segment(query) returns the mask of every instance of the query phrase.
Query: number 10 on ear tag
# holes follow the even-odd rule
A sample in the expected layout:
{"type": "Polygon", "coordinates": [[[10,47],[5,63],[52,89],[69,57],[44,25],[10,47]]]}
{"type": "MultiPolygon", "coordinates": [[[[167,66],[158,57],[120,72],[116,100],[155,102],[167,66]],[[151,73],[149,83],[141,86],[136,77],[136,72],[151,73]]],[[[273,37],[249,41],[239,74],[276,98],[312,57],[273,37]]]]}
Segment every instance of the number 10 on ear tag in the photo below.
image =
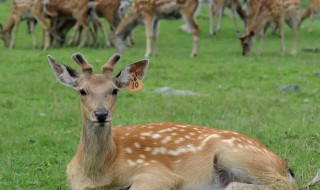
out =
{"type": "Polygon", "coordinates": [[[130,74],[132,75],[132,78],[129,83],[129,88],[130,92],[133,92],[138,91],[142,89],[142,82],[141,80],[137,78],[135,73],[130,74]]]}

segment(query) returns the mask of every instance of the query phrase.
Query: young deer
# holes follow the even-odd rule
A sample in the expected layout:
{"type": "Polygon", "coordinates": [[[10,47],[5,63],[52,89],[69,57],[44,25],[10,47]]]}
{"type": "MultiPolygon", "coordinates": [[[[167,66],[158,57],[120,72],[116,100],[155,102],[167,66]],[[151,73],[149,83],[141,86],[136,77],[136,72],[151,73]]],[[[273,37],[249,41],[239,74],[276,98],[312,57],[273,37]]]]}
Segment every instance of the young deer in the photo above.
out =
{"type": "Polygon", "coordinates": [[[59,62],[49,55],[48,60],[58,80],[63,84],[76,90],[80,95],[83,120],[83,127],[79,145],[76,154],[68,165],[67,174],[72,188],[77,190],[86,189],[100,189],[161,190],[172,190],[247,189],[297,189],[293,174],[286,162],[258,141],[237,132],[191,125],[172,123],[153,123],[130,126],[112,127],[112,121],[118,90],[126,88],[136,87],[144,77],[149,65],[148,60],[142,60],[126,66],[119,74],[113,76],[113,68],[121,56],[116,53],[102,68],[102,74],[93,74],[93,68],[81,54],[77,53],[71,57],[80,66],[84,74],[80,74],[70,67],[59,62]]]}
{"type": "Polygon", "coordinates": [[[309,3],[307,8],[301,17],[301,22],[300,20],[301,24],[307,17],[310,17],[311,21],[310,25],[309,32],[313,32],[314,18],[317,13],[320,13],[320,0],[309,0],[309,3]]]}
{"type": "Polygon", "coordinates": [[[249,55],[252,47],[255,36],[262,33],[260,43],[259,54],[262,54],[263,50],[263,40],[265,36],[264,29],[266,25],[273,22],[277,22],[279,27],[281,47],[280,53],[283,55],[285,54],[284,38],[284,24],[286,19],[290,19],[290,24],[294,33],[293,48],[292,46],[291,55],[295,56],[297,52],[298,31],[300,18],[299,17],[300,0],[285,0],[287,1],[279,0],[250,0],[249,5],[253,7],[249,8],[252,14],[248,17],[246,30],[244,34],[240,38],[241,43],[242,47],[242,55],[249,55]]]}
{"type": "Polygon", "coordinates": [[[159,26],[159,19],[163,18],[166,19],[176,19],[182,16],[190,26],[192,28],[193,38],[193,46],[191,56],[196,56],[198,52],[199,28],[195,20],[195,15],[196,11],[199,6],[199,0],[152,0],[154,1],[146,0],[137,0],[133,2],[131,9],[129,10],[120,23],[116,30],[116,34],[114,42],[119,52],[123,52],[125,45],[125,39],[136,26],[140,23],[145,23],[146,41],[146,50],[145,57],[149,57],[151,55],[152,43],[154,43],[153,52],[156,55],[158,50],[157,41],[159,26]]]}
{"type": "Polygon", "coordinates": [[[241,18],[241,19],[245,21],[245,13],[239,0],[209,0],[211,9],[210,16],[210,26],[209,31],[210,35],[215,35],[216,33],[218,31],[220,31],[221,27],[221,22],[225,6],[229,5],[231,7],[234,23],[237,29],[238,32],[239,30],[239,28],[237,22],[236,16],[236,12],[238,12],[238,13],[241,18]],[[218,14],[219,14],[219,18],[217,27],[217,31],[216,31],[215,29],[214,22],[214,17],[218,14]]]}
{"type": "MultiPolygon", "coordinates": [[[[42,9],[42,0],[14,0],[12,4],[11,12],[6,24],[3,29],[2,24],[0,27],[0,35],[5,44],[5,47],[13,48],[15,45],[16,40],[16,36],[20,22],[23,19],[31,20],[35,18],[39,22],[43,29],[44,33],[45,43],[43,48],[45,49],[49,48],[50,44],[50,28],[48,24],[45,19],[42,9]]],[[[36,39],[33,28],[34,24],[31,25],[32,28],[30,32],[31,32],[32,38],[33,48],[36,48],[36,39]]]]}

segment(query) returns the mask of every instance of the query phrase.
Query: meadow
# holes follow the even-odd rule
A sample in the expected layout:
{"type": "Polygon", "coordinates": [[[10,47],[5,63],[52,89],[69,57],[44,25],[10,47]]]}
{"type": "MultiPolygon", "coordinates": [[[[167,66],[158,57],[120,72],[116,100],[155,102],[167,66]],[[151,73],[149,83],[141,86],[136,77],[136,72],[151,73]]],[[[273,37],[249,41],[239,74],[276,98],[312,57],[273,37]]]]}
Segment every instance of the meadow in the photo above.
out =
{"type": "MultiPolygon", "coordinates": [[[[308,33],[309,19],[302,24],[300,31],[298,56],[294,57],[289,55],[292,43],[292,33],[286,27],[286,43],[287,55],[279,56],[280,43],[278,36],[268,33],[265,42],[265,52],[263,56],[256,56],[257,43],[255,44],[253,54],[243,58],[229,9],[222,23],[222,31],[213,37],[208,34],[209,17],[207,7],[204,3],[198,19],[201,31],[199,57],[190,58],[192,36],[182,32],[179,28],[183,21],[161,21],[159,41],[159,56],[150,57],[150,67],[143,82],[144,90],[134,93],[124,90],[119,93],[117,106],[113,120],[114,125],[135,124],[162,121],[168,121],[203,125],[218,128],[238,131],[258,139],[288,162],[296,175],[297,182],[301,185],[309,181],[320,168],[320,53],[304,52],[302,48],[320,48],[320,19],[316,20],[314,33],[308,33]],[[154,89],[168,86],[180,90],[189,90],[202,94],[199,96],[192,96],[154,93],[154,89]],[[298,85],[298,90],[281,91],[280,89],[289,85],[298,85]]],[[[0,47],[0,189],[68,189],[65,169],[76,150],[81,129],[81,118],[78,93],[57,83],[45,55],[50,54],[60,61],[80,70],[70,57],[74,52],[81,52],[95,66],[95,72],[101,72],[101,66],[116,52],[114,48],[107,49],[102,47],[92,48],[59,47],[47,50],[32,50],[31,36],[27,34],[26,23],[22,22],[18,32],[16,48],[7,50],[1,42],[0,47]]],[[[136,44],[123,53],[121,61],[116,67],[115,75],[127,64],[144,58],[145,47],[144,26],[139,26],[134,32],[136,44]]],[[[0,5],[0,23],[5,23],[9,13],[10,1],[0,5]]],[[[41,28],[37,26],[38,43],[41,43],[41,28]]]]}

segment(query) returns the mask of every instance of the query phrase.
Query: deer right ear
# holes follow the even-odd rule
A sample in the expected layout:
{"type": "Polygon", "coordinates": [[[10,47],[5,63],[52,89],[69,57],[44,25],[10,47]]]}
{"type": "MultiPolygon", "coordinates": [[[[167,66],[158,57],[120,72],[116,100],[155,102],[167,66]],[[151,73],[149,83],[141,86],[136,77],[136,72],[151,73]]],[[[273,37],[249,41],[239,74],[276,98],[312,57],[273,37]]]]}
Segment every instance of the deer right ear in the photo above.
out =
{"type": "Polygon", "coordinates": [[[60,63],[54,59],[51,55],[48,55],[47,57],[50,64],[57,79],[63,84],[69,87],[73,87],[73,88],[77,87],[77,79],[80,77],[79,73],[70,67],[61,63],[60,63]]]}
{"type": "Polygon", "coordinates": [[[142,81],[147,71],[149,65],[149,61],[147,60],[142,60],[135,63],[133,63],[127,66],[116,76],[117,80],[117,84],[119,88],[127,88],[130,81],[131,80],[135,77],[136,77],[142,81]]]}

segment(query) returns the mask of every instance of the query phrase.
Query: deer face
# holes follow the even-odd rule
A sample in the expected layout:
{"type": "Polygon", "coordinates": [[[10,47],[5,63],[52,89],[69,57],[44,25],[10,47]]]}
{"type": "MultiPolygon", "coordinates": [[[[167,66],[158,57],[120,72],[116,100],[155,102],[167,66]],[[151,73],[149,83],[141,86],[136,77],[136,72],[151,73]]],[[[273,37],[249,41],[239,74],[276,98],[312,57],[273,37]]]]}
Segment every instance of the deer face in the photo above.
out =
{"type": "Polygon", "coordinates": [[[252,46],[253,46],[254,36],[254,32],[250,32],[249,34],[243,35],[243,36],[239,38],[241,42],[242,48],[242,54],[243,56],[247,56],[250,55],[252,46]]]}
{"type": "Polygon", "coordinates": [[[133,79],[133,75],[142,80],[148,67],[148,60],[143,60],[129,65],[122,70],[118,75],[114,76],[112,72],[113,71],[113,67],[120,58],[119,54],[114,55],[103,67],[103,71],[102,74],[92,74],[93,67],[87,62],[81,54],[77,53],[72,56],[73,60],[81,66],[83,73],[82,75],[70,67],[60,63],[51,56],[47,57],[57,78],[64,85],[74,88],[79,94],[81,102],[82,113],[84,121],[96,126],[102,127],[111,125],[112,116],[114,109],[118,90],[128,87],[129,82],[133,79]]]}

